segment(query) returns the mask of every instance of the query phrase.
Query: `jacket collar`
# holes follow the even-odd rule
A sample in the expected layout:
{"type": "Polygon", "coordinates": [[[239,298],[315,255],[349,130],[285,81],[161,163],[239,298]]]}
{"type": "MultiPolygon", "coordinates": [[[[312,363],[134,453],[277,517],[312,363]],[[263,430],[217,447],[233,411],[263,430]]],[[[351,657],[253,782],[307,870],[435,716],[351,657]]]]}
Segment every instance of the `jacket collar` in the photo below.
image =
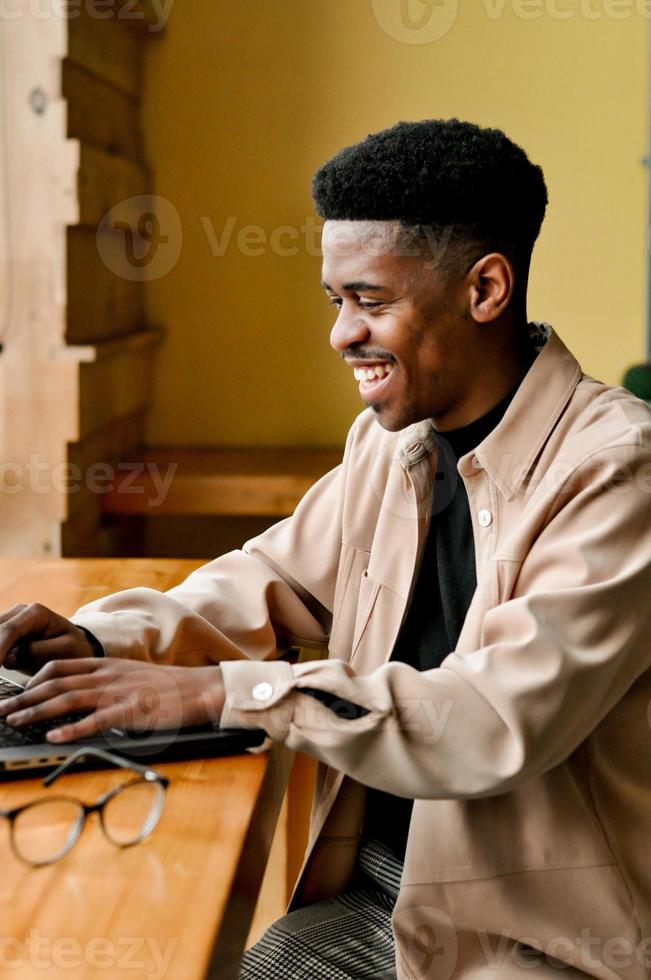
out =
{"type": "MultiPolygon", "coordinates": [[[[530,470],[566,406],[582,375],[581,366],[551,327],[534,322],[529,327],[531,337],[539,353],[525,376],[501,421],[473,451],[459,459],[458,470],[461,476],[468,476],[476,471],[475,457],[505,497],[510,500],[519,492],[530,470]]],[[[405,429],[399,440],[396,455],[401,465],[407,469],[434,451],[431,420],[425,420],[405,429]]]]}

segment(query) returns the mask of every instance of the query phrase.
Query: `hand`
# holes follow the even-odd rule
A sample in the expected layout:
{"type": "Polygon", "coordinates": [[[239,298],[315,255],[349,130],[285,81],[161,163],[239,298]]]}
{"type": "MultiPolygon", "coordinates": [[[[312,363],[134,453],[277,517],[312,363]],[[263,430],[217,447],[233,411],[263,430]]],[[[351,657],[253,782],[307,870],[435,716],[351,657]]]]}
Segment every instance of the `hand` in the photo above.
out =
{"type": "Polygon", "coordinates": [[[36,670],[48,661],[55,660],[92,657],[94,652],[85,632],[68,620],[38,603],[28,605],[17,605],[0,615],[0,663],[7,667],[30,671],[36,670]]]}
{"type": "Polygon", "coordinates": [[[90,737],[100,732],[115,728],[125,731],[149,732],[158,729],[176,729],[187,726],[219,721],[225,700],[220,666],[215,664],[205,667],[185,667],[154,665],[137,661],[113,658],[51,661],[28,681],[25,692],[0,703],[0,716],[16,727],[48,720],[72,712],[90,712],[83,719],[51,731],[46,735],[50,742],[64,742],[90,737]]]}

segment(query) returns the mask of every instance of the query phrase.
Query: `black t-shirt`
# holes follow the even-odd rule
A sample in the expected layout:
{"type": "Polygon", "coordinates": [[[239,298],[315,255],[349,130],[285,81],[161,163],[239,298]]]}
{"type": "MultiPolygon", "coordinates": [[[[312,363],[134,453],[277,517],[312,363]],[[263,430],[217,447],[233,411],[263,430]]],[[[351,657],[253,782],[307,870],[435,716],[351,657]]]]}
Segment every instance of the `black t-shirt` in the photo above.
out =
{"type": "MultiPolygon", "coordinates": [[[[458,459],[476,447],[498,425],[517,389],[517,385],[503,400],[484,415],[467,426],[442,433],[434,432],[438,455],[431,521],[420,568],[409,608],[391,656],[391,661],[402,661],[422,671],[438,667],[446,656],[455,649],[476,585],[474,541],[468,500],[464,484],[456,469],[458,459]]],[[[365,837],[383,840],[401,860],[404,856],[413,801],[370,788],[368,795],[365,837]]]]}

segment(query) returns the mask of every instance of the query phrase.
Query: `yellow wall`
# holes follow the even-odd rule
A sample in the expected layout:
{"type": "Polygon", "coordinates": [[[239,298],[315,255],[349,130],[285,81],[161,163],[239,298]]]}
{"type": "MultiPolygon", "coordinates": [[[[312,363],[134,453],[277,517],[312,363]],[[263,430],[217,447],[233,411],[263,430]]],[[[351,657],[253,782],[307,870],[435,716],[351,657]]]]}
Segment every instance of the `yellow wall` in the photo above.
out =
{"type": "MultiPolygon", "coordinates": [[[[464,0],[448,33],[432,43],[413,44],[391,35],[417,36],[394,22],[378,23],[395,0],[180,0],[173,7],[166,38],[149,46],[145,139],[157,174],[157,188],[180,212],[184,237],[180,260],[174,271],[148,285],[149,320],[166,324],[170,335],[161,357],[149,438],[160,443],[338,444],[361,405],[349,372],[327,345],[331,312],[319,289],[319,257],[307,254],[305,234],[297,257],[278,256],[268,246],[261,257],[246,256],[236,245],[237,233],[246,225],[259,225],[268,235],[281,224],[299,228],[312,213],[309,190],[312,171],[341,146],[402,119],[457,116],[505,129],[546,172],[552,202],[536,253],[529,315],[552,322],[590,373],[615,384],[625,367],[643,355],[645,173],[640,161],[645,151],[647,23],[630,0],[538,0],[476,0],[464,0]],[[213,256],[205,227],[210,221],[218,236],[229,217],[237,219],[232,240],[224,256],[213,256]],[[567,20],[553,16],[554,10],[574,14],[567,20]],[[608,14],[631,14],[619,21],[608,14]]],[[[433,16],[454,14],[454,0],[445,0],[433,16]]],[[[425,11],[422,0],[411,0],[413,16],[425,11]]]]}

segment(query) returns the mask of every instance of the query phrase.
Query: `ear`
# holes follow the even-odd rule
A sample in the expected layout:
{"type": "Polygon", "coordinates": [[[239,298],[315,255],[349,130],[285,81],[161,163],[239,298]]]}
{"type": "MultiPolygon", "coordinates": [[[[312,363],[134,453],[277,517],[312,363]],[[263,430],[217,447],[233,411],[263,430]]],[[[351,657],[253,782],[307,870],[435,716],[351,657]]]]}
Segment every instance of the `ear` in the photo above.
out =
{"type": "Polygon", "coordinates": [[[470,290],[470,314],[477,323],[486,323],[494,320],[506,311],[513,295],[515,279],[513,266],[508,258],[500,253],[490,253],[477,261],[468,274],[470,290]]]}

